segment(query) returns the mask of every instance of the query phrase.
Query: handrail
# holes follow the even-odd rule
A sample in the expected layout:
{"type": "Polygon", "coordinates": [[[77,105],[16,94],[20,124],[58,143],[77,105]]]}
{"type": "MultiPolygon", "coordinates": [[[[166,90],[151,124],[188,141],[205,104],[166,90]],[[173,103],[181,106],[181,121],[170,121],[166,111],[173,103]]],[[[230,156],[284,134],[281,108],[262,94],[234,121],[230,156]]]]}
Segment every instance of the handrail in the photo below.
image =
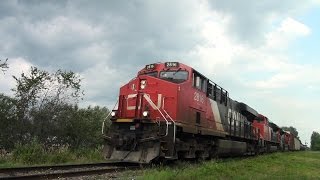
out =
{"type": "Polygon", "coordinates": [[[174,130],[173,139],[173,143],[175,143],[176,135],[176,124],[172,117],[170,116],[164,108],[164,103],[165,105],[164,99],[166,98],[163,98],[162,105],[162,109],[165,113],[170,119],[173,123],[174,127],[173,126],[174,130]]]}
{"type": "MultiPolygon", "coordinates": [[[[144,94],[143,96],[152,107],[159,111],[159,112],[166,122],[166,134],[163,136],[161,137],[166,137],[168,135],[169,123],[167,119],[163,114],[159,108],[153,103],[148,94],[144,94]]],[[[150,138],[145,138],[140,140],[140,141],[144,141],[150,139],[154,139],[154,137],[148,137],[150,138]]]]}
{"type": "MultiPolygon", "coordinates": [[[[155,105],[148,94],[143,94],[143,96],[150,105],[159,112],[166,122],[166,133],[161,137],[166,137],[168,135],[169,129],[169,122],[166,116],[170,118],[170,121],[172,121],[174,125],[174,139],[173,141],[175,142],[176,129],[175,128],[176,125],[174,121],[170,115],[164,110],[164,107],[162,107],[162,109],[164,113],[162,113],[160,109],[155,105]],[[164,114],[165,112],[165,116],[164,114]]],[[[101,131],[104,136],[105,133],[105,122],[109,117],[110,116],[112,111],[116,106],[118,104],[119,100],[118,100],[112,109],[104,120],[102,126],[102,131],[101,131]]],[[[139,140],[141,141],[145,141],[150,139],[154,139],[154,137],[148,137],[150,138],[146,138],[139,140]]]]}
{"type": "Polygon", "coordinates": [[[105,122],[109,117],[111,114],[111,113],[115,108],[119,101],[119,99],[118,99],[113,108],[106,117],[103,121],[102,126],[102,130],[101,131],[103,136],[105,134],[104,130],[105,128],[105,122]]]}
{"type": "Polygon", "coordinates": [[[253,124],[249,122],[247,125],[245,121],[238,120],[234,118],[233,119],[233,115],[231,115],[228,121],[229,130],[229,134],[230,136],[234,136],[242,138],[246,138],[252,139],[259,138],[259,129],[253,126],[253,124]],[[243,133],[242,131],[243,129],[243,133]],[[242,133],[244,134],[241,134],[242,133]],[[247,134],[247,137],[246,136],[247,134]]]}

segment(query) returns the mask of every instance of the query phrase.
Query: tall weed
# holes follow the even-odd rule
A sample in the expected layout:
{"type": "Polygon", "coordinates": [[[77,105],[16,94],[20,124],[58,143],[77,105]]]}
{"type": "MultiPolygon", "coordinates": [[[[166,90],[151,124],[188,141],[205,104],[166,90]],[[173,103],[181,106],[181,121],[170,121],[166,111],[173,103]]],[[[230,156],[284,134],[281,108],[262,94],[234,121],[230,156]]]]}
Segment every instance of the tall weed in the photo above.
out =
{"type": "Polygon", "coordinates": [[[12,157],[15,162],[17,162],[30,165],[31,164],[40,164],[46,162],[47,156],[47,154],[44,149],[43,145],[42,145],[35,139],[34,139],[28,144],[23,145],[21,144],[17,144],[16,143],[15,148],[12,153],[12,157]]]}
{"type": "Polygon", "coordinates": [[[72,149],[68,146],[63,146],[45,149],[43,145],[36,140],[38,139],[33,139],[30,143],[26,144],[16,144],[14,149],[11,154],[0,158],[0,164],[9,164],[8,167],[15,164],[20,165],[31,165],[48,164],[81,163],[100,162],[105,160],[102,157],[102,146],[94,149],[85,148],[77,149],[72,149]]]}

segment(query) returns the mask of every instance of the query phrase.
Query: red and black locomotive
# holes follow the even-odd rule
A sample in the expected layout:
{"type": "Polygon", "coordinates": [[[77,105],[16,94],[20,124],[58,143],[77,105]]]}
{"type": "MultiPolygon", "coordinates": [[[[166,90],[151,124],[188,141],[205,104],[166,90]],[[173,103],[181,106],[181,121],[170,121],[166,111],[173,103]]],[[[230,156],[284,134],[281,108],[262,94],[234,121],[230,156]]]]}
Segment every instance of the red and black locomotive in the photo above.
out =
{"type": "Polygon", "coordinates": [[[103,125],[103,135],[105,140],[104,155],[106,159],[116,161],[126,161],[144,163],[149,163],[153,161],[193,158],[207,159],[211,157],[220,156],[251,154],[289,149],[294,149],[295,143],[294,138],[289,133],[284,131],[248,105],[231,99],[227,91],[191,67],[177,62],[167,62],[146,65],[135,78],[120,88],[120,92],[116,110],[112,110],[110,114],[111,126],[107,129],[103,125]]]}

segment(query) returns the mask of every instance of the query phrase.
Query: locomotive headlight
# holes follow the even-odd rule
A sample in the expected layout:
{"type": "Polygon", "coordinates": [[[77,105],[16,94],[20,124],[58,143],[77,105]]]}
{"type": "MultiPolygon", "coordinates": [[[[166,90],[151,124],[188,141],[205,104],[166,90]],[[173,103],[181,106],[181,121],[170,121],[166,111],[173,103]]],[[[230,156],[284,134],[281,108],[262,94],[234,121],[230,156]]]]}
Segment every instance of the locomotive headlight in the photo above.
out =
{"type": "Polygon", "coordinates": [[[112,111],[111,114],[112,117],[115,117],[116,113],[115,111],[112,111]]]}
{"type": "Polygon", "coordinates": [[[141,80],[140,83],[140,87],[141,89],[145,89],[146,85],[146,80],[141,80]]]}
{"type": "Polygon", "coordinates": [[[141,114],[145,117],[147,117],[149,114],[149,112],[147,111],[145,111],[141,114]]]}

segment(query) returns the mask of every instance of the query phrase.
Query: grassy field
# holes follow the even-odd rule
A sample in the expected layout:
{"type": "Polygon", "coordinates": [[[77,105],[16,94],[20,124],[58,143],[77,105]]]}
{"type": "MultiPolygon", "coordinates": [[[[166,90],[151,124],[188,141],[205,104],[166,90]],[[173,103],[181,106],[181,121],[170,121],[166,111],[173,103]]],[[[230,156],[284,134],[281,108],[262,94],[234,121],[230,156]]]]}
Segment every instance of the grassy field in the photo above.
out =
{"type": "Polygon", "coordinates": [[[208,161],[196,164],[185,163],[180,163],[172,167],[159,167],[142,171],[140,176],[138,175],[137,179],[173,179],[171,180],[181,179],[185,180],[192,179],[320,179],[320,152],[305,151],[305,152],[274,153],[255,157],[225,159],[208,161]]]}
{"type": "MultiPolygon", "coordinates": [[[[308,151],[296,152],[276,153],[251,157],[233,158],[221,159],[206,161],[199,163],[177,162],[172,165],[149,168],[142,170],[125,172],[121,175],[122,179],[160,179],[170,179],[174,180],[179,179],[187,180],[192,179],[272,179],[320,179],[320,152],[308,151]]],[[[68,149],[60,149],[59,152],[46,152],[35,145],[31,146],[18,148],[11,156],[5,157],[0,157],[0,168],[7,167],[43,164],[60,164],[79,163],[103,161],[101,154],[101,149],[78,151],[75,152],[68,149]]]]}
{"type": "Polygon", "coordinates": [[[103,162],[104,160],[102,156],[102,147],[94,149],[80,149],[72,150],[66,147],[61,147],[56,149],[46,150],[40,144],[33,142],[29,144],[25,145],[20,145],[16,146],[15,150],[10,154],[5,156],[0,156],[0,168],[9,167],[40,165],[68,164],[77,163],[86,163],[99,162],[103,162]]]}

